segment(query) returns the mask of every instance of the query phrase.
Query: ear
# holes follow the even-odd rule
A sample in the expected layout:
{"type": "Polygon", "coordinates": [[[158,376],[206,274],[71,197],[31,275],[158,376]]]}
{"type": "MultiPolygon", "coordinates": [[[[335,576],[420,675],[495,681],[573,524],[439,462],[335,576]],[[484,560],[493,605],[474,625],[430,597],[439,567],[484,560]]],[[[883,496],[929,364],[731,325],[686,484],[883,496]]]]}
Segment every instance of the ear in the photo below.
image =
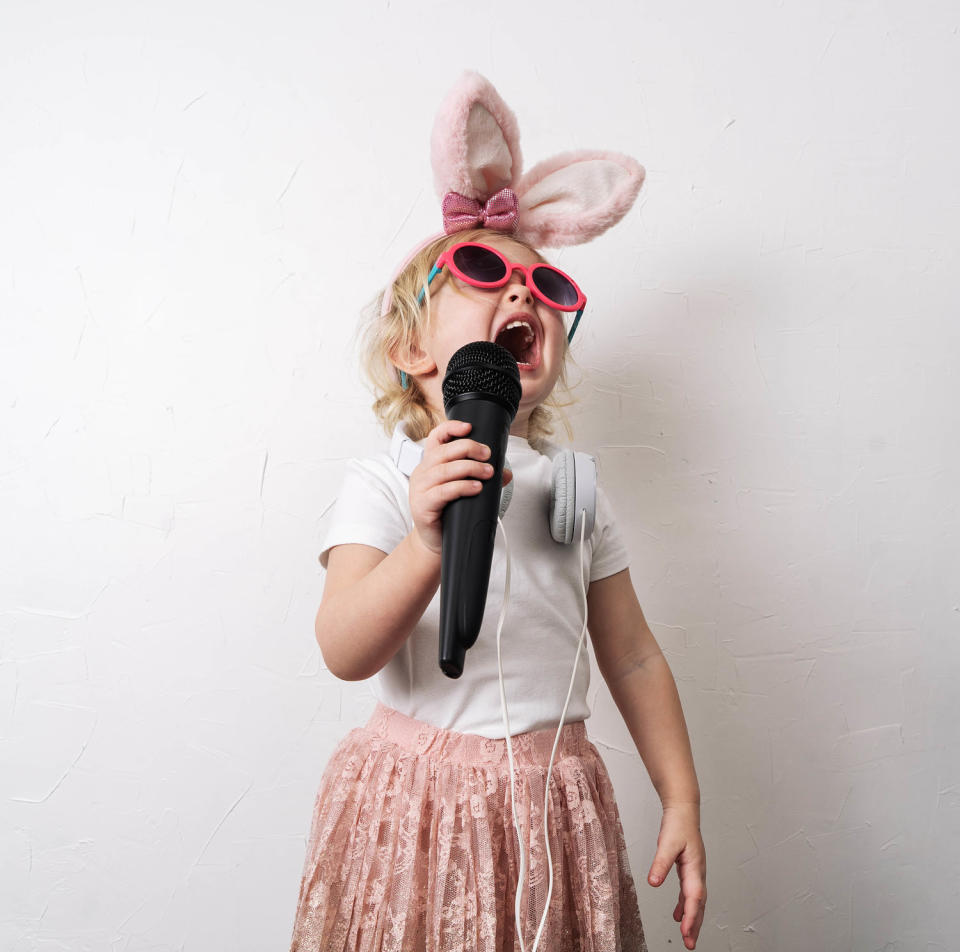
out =
{"type": "Polygon", "coordinates": [[[522,167],[518,124],[515,116],[488,80],[476,71],[466,71],[441,104],[434,123],[431,139],[431,158],[436,192],[441,199],[451,190],[472,199],[484,200],[500,189],[510,186],[521,177],[522,167]]]}
{"type": "Polygon", "coordinates": [[[537,164],[525,174],[515,188],[520,206],[518,236],[534,246],[560,247],[590,241],[620,221],[633,204],[645,178],[645,169],[631,157],[614,152],[591,150],[563,153],[537,164]]]}
{"type": "Polygon", "coordinates": [[[423,350],[416,344],[411,344],[408,349],[398,346],[391,350],[388,355],[390,360],[397,369],[405,371],[409,376],[419,376],[431,372],[437,368],[436,362],[429,353],[423,350]]]}

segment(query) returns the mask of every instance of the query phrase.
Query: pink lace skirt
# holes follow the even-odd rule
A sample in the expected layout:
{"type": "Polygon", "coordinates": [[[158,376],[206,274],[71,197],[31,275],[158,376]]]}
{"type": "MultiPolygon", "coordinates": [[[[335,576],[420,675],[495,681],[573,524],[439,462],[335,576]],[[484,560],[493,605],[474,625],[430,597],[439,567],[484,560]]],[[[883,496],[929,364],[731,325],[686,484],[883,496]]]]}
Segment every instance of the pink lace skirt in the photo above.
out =
{"type": "MultiPolygon", "coordinates": [[[[518,840],[513,824],[506,741],[439,729],[379,704],[367,725],[350,731],[334,752],[322,778],[315,803],[290,952],[515,952],[520,949],[514,911],[518,874],[518,840]]],[[[548,826],[553,865],[553,892],[538,952],[647,952],[618,809],[607,771],[581,720],[564,726],[553,767],[548,826]]],[[[525,949],[530,952],[544,909],[550,880],[543,831],[544,782],[556,729],[546,729],[513,736],[518,818],[529,859],[520,899],[525,949]]]]}

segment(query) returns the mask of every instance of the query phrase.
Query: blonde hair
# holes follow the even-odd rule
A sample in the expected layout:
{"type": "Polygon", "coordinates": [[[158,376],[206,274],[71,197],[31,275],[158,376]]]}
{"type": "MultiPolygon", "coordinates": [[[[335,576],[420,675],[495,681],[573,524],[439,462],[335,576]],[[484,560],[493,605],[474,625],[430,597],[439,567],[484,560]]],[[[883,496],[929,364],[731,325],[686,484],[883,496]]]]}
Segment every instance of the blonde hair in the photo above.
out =
{"type": "MultiPolygon", "coordinates": [[[[439,255],[458,242],[490,240],[491,232],[482,228],[442,236],[419,251],[397,276],[392,285],[392,299],[386,314],[380,315],[385,289],[364,310],[366,319],[361,334],[361,366],[372,387],[375,399],[372,408],[388,436],[392,434],[397,424],[403,422],[408,435],[415,441],[425,438],[431,430],[447,417],[431,409],[422,390],[412,376],[407,375],[408,387],[403,388],[391,354],[406,354],[420,342],[432,319],[430,295],[447,276],[447,268],[435,277],[420,304],[418,298],[439,255]]],[[[576,365],[565,339],[561,372],[553,391],[529,416],[527,440],[535,447],[553,436],[557,424],[562,425],[568,439],[572,439],[573,431],[563,408],[576,403],[568,379],[568,361],[576,365]]],[[[509,236],[511,241],[528,248],[542,260],[540,253],[525,242],[509,236]]]]}

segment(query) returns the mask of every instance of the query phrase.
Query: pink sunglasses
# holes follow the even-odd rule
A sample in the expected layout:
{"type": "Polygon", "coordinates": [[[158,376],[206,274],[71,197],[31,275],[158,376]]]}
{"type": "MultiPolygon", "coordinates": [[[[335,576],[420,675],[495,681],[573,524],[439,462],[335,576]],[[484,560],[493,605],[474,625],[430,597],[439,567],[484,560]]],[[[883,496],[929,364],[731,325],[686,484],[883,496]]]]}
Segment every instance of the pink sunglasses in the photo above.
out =
{"type": "MultiPolygon", "coordinates": [[[[506,285],[516,269],[523,274],[527,286],[534,296],[549,307],[562,311],[578,312],[568,335],[568,344],[572,339],[586,305],[586,298],[573,279],[559,269],[547,264],[539,263],[529,266],[510,261],[499,251],[489,246],[473,242],[464,242],[455,245],[442,253],[428,275],[428,286],[445,265],[459,279],[472,286],[484,289],[496,289],[506,285]]],[[[418,301],[422,303],[426,289],[421,289],[418,301]]]]}

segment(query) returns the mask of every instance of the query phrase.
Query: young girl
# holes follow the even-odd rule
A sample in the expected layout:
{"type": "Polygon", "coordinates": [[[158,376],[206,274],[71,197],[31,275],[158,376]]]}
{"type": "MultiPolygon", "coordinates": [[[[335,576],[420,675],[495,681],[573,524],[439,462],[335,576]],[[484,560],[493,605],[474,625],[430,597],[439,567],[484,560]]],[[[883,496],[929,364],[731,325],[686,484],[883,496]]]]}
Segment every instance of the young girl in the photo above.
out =
{"type": "Polygon", "coordinates": [[[592,529],[580,518],[576,538],[557,541],[557,484],[552,460],[561,451],[551,440],[571,339],[586,303],[575,281],[554,268],[531,268],[546,261],[535,247],[588,241],[620,219],[636,198],[644,172],[631,158],[607,153],[570,153],[542,163],[522,178],[516,121],[488,81],[470,72],[454,89],[439,113],[433,136],[433,166],[444,209],[444,233],[414,251],[383,296],[380,315],[367,330],[365,361],[379,395],[373,409],[394,438],[390,452],[350,463],[320,558],[327,573],[315,631],[328,669],[345,680],[370,679],[378,704],[367,726],[349,732],[328,763],[316,800],[293,933],[291,952],[502,952],[537,948],[560,952],[647,952],[618,809],[605,764],[585,733],[589,664],[580,654],[585,610],[598,664],[663,803],[663,818],[648,882],[658,887],[677,863],[681,892],[674,912],[687,949],[695,949],[706,902],[704,847],[699,829],[699,791],[681,707],[670,671],[645,621],[630,580],[626,551],[603,488],[597,487],[592,529]],[[470,423],[446,419],[440,386],[451,354],[471,341],[498,341],[518,358],[522,394],[508,439],[503,483],[513,492],[499,529],[508,537],[509,556],[498,531],[483,624],[458,679],[448,679],[437,664],[443,510],[452,500],[476,494],[493,473],[489,447],[470,438],[470,423]],[[509,706],[509,731],[501,719],[501,700],[509,706]]]}

